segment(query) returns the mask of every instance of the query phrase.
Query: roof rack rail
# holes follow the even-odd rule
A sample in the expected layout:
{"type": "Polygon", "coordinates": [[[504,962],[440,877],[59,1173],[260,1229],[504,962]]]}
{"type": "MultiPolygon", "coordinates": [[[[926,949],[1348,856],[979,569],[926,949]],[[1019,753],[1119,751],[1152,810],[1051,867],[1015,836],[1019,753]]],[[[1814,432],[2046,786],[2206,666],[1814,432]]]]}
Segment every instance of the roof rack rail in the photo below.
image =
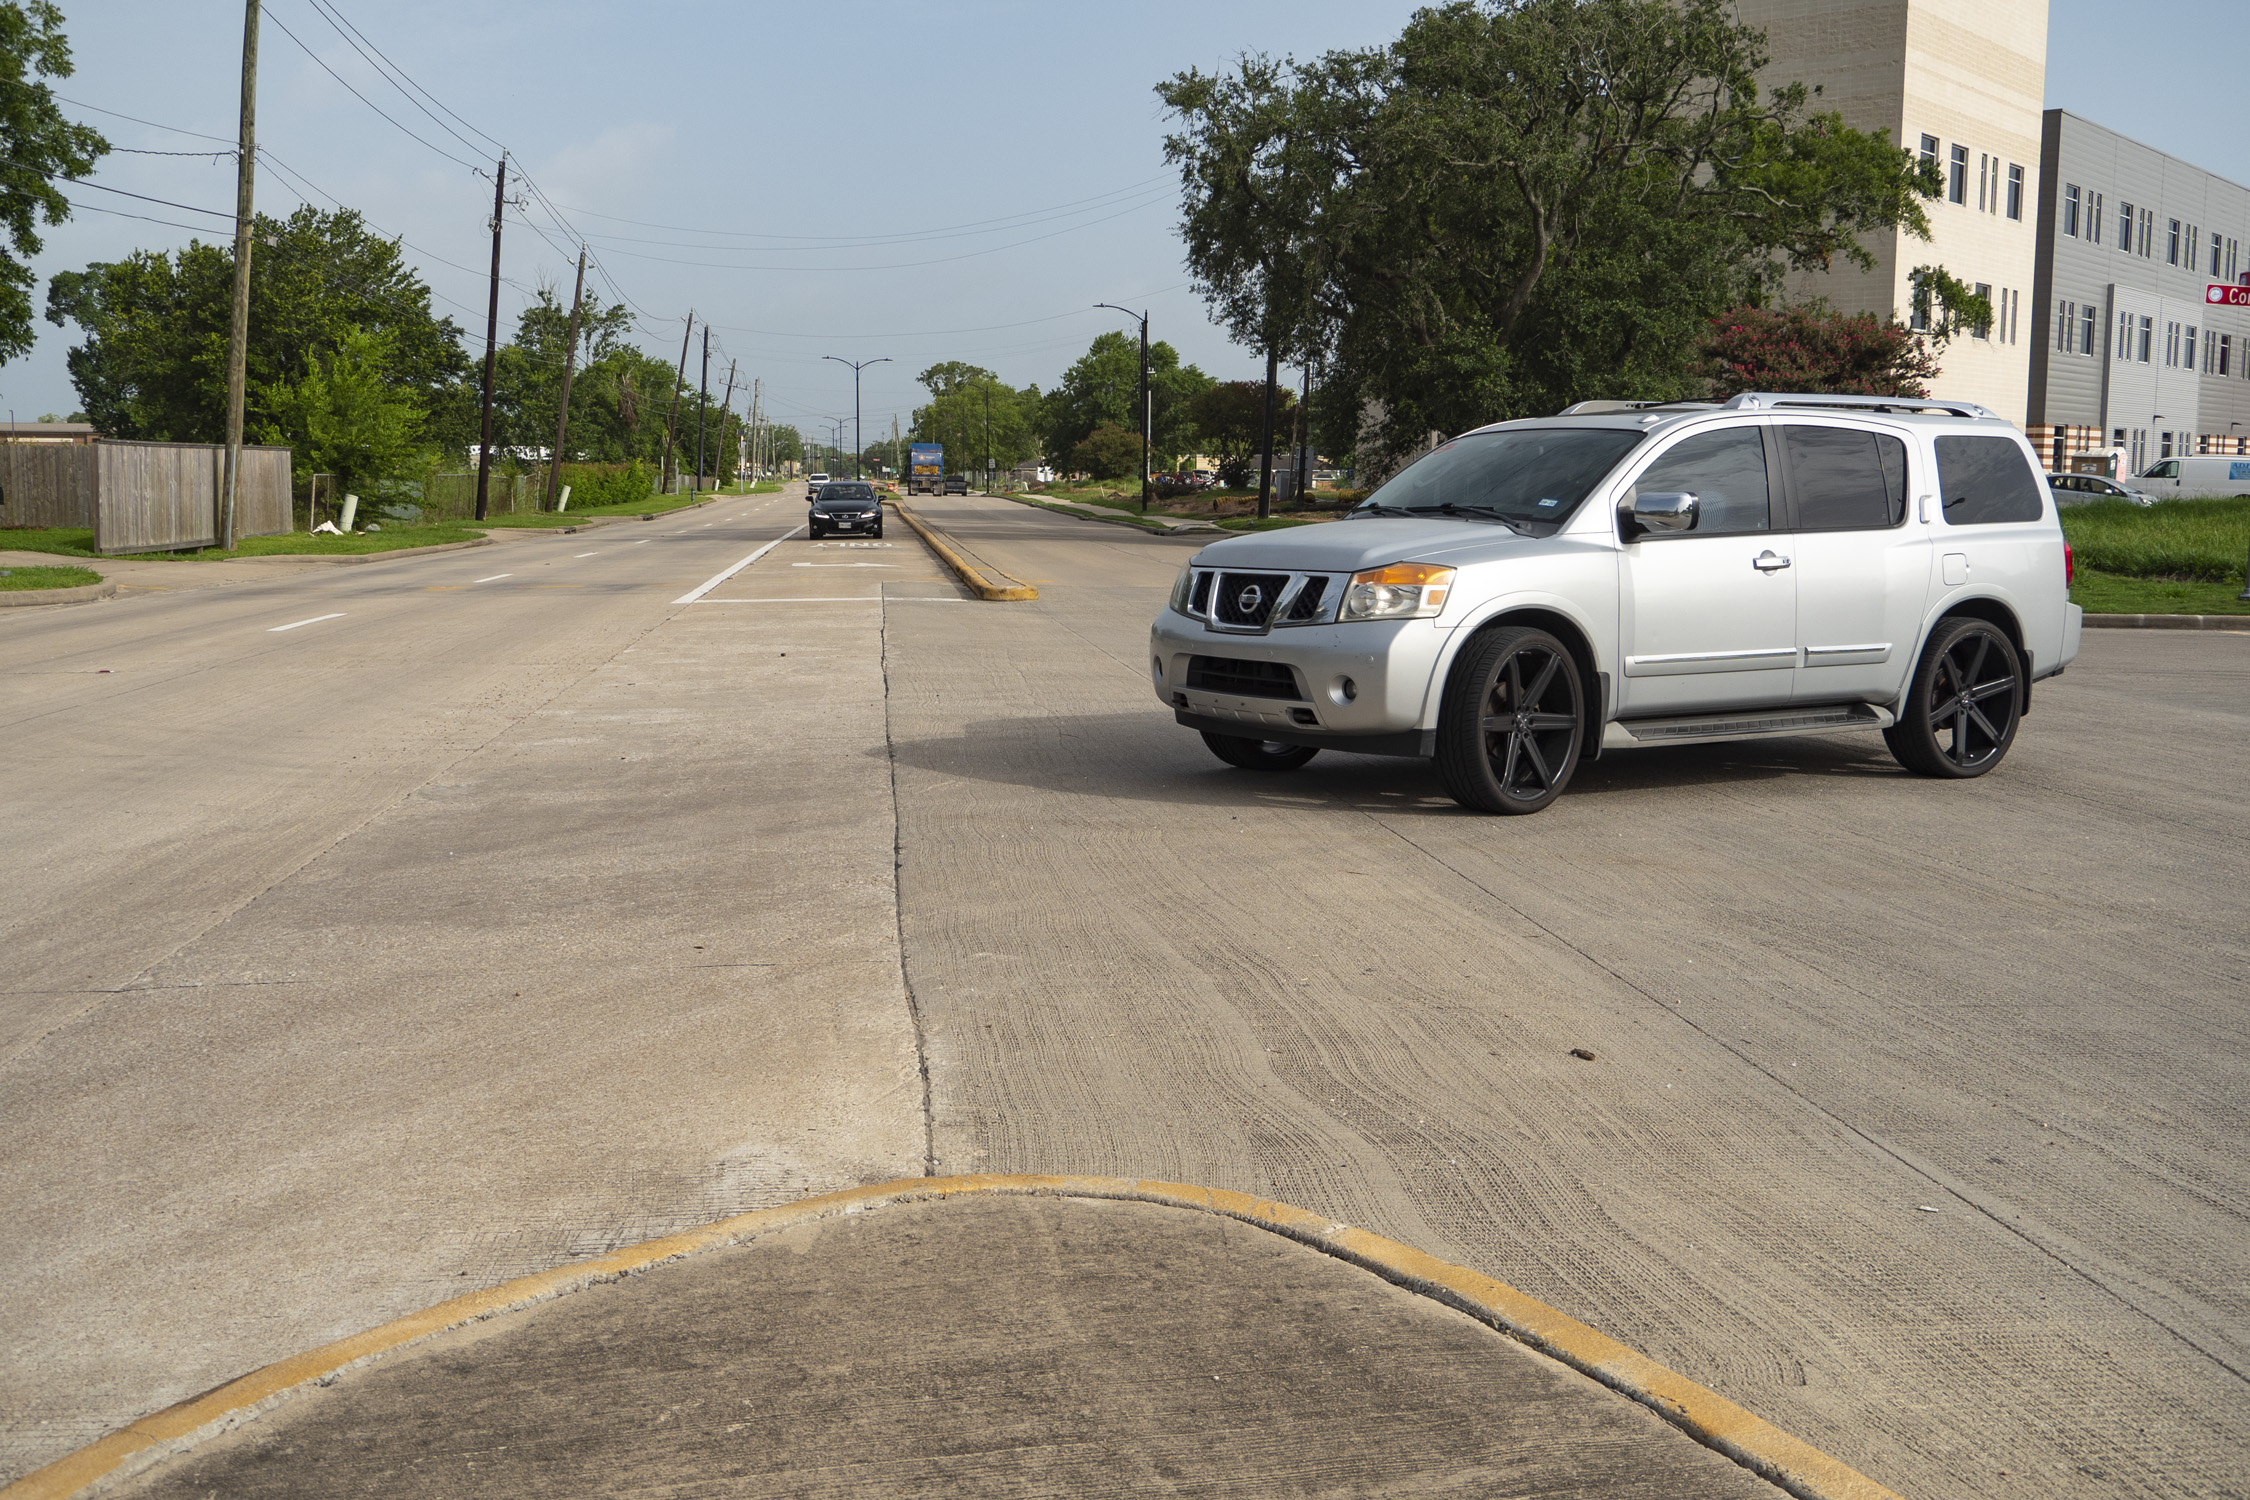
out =
{"type": "Polygon", "coordinates": [[[1787,408],[1834,408],[1897,412],[1939,412],[1968,419],[2000,420],[1997,413],[1977,403],[1933,398],[1887,397],[1840,394],[1804,394],[1757,392],[1743,392],[1727,400],[1725,408],[1739,410],[1761,410],[1787,408]]]}
{"type": "Polygon", "coordinates": [[[1604,399],[1592,399],[1575,403],[1558,412],[1558,416],[1610,414],[1656,409],[1669,410],[1717,409],[1716,403],[1685,400],[1655,401],[1639,401],[1604,399]]]}

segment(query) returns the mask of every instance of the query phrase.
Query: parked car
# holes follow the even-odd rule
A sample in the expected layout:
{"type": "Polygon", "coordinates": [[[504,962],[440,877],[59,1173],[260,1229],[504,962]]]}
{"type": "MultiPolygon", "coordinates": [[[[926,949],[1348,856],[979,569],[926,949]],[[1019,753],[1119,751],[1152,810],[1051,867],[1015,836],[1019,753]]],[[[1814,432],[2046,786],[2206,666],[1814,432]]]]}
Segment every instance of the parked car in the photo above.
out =
{"type": "Polygon", "coordinates": [[[2139,477],[2139,486],[2155,499],[2190,497],[2250,495],[2250,457],[2192,456],[2161,461],[2144,470],[2139,477]]]}
{"type": "Polygon", "coordinates": [[[865,481],[830,480],[809,500],[807,525],[810,538],[818,540],[834,533],[848,533],[880,538],[883,531],[882,511],[874,487],[865,481]]]}
{"type": "Polygon", "coordinates": [[[2088,504],[2102,499],[2121,499],[2143,507],[2154,504],[2154,498],[2145,492],[2096,475],[2048,473],[2046,477],[2058,506],[2065,507],[2088,504]]]}
{"type": "Polygon", "coordinates": [[[1151,630],[1151,672],[1157,696],[1224,762],[1251,770],[1294,770],[1323,749],[1430,757],[1455,801],[1487,812],[1535,813],[1562,793],[1580,762],[1617,749],[1844,730],[1879,730],[1902,766],[1933,778],[1981,777],[2004,759],[2031,704],[2031,683],[2058,674],[2078,655],[2083,614],[2067,597],[2071,557],[2035,456],[2017,428],[1971,403],[1747,393],[1723,404],[1598,405],[1466,433],[1409,465],[1336,523],[1230,538],[1196,554],[1151,630]]]}

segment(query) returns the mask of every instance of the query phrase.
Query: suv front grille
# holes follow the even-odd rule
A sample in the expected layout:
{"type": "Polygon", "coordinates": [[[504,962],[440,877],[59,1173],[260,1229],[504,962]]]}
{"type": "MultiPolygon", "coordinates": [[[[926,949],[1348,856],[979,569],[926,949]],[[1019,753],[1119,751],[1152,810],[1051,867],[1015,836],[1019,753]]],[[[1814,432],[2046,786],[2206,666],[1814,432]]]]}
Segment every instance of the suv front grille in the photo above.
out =
{"type": "Polygon", "coordinates": [[[1237,696],[1303,701],[1290,668],[1280,663],[1196,655],[1190,658],[1185,683],[1191,689],[1237,696]]]}
{"type": "Polygon", "coordinates": [[[1317,576],[1308,577],[1286,616],[1289,621],[1312,621],[1321,618],[1324,589],[1327,583],[1327,579],[1317,576]]]}
{"type": "Polygon", "coordinates": [[[1243,627],[1262,627],[1266,624],[1273,608],[1289,581],[1289,575],[1284,573],[1221,573],[1217,580],[1213,601],[1214,618],[1221,624],[1243,627]]]}

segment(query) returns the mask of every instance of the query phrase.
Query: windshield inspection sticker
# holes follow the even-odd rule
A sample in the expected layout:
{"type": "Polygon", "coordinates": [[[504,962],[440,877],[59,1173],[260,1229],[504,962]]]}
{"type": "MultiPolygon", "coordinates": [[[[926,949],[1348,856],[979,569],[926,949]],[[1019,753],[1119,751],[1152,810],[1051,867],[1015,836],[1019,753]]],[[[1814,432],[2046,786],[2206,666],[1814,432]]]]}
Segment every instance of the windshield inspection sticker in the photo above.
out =
{"type": "Polygon", "coordinates": [[[1561,503],[1559,499],[1553,498],[1542,498],[1537,503],[1538,507],[1543,508],[1550,508],[1558,506],[1561,503]]]}

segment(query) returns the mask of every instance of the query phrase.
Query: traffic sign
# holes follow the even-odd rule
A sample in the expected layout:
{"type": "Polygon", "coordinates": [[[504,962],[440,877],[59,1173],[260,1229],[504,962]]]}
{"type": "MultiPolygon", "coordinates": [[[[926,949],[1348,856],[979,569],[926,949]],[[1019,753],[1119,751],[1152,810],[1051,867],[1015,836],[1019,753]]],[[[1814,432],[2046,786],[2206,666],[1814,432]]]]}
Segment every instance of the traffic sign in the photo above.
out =
{"type": "Polygon", "coordinates": [[[2212,305],[2250,307],[2250,285],[2225,284],[2207,284],[2206,303],[2212,305]]]}

